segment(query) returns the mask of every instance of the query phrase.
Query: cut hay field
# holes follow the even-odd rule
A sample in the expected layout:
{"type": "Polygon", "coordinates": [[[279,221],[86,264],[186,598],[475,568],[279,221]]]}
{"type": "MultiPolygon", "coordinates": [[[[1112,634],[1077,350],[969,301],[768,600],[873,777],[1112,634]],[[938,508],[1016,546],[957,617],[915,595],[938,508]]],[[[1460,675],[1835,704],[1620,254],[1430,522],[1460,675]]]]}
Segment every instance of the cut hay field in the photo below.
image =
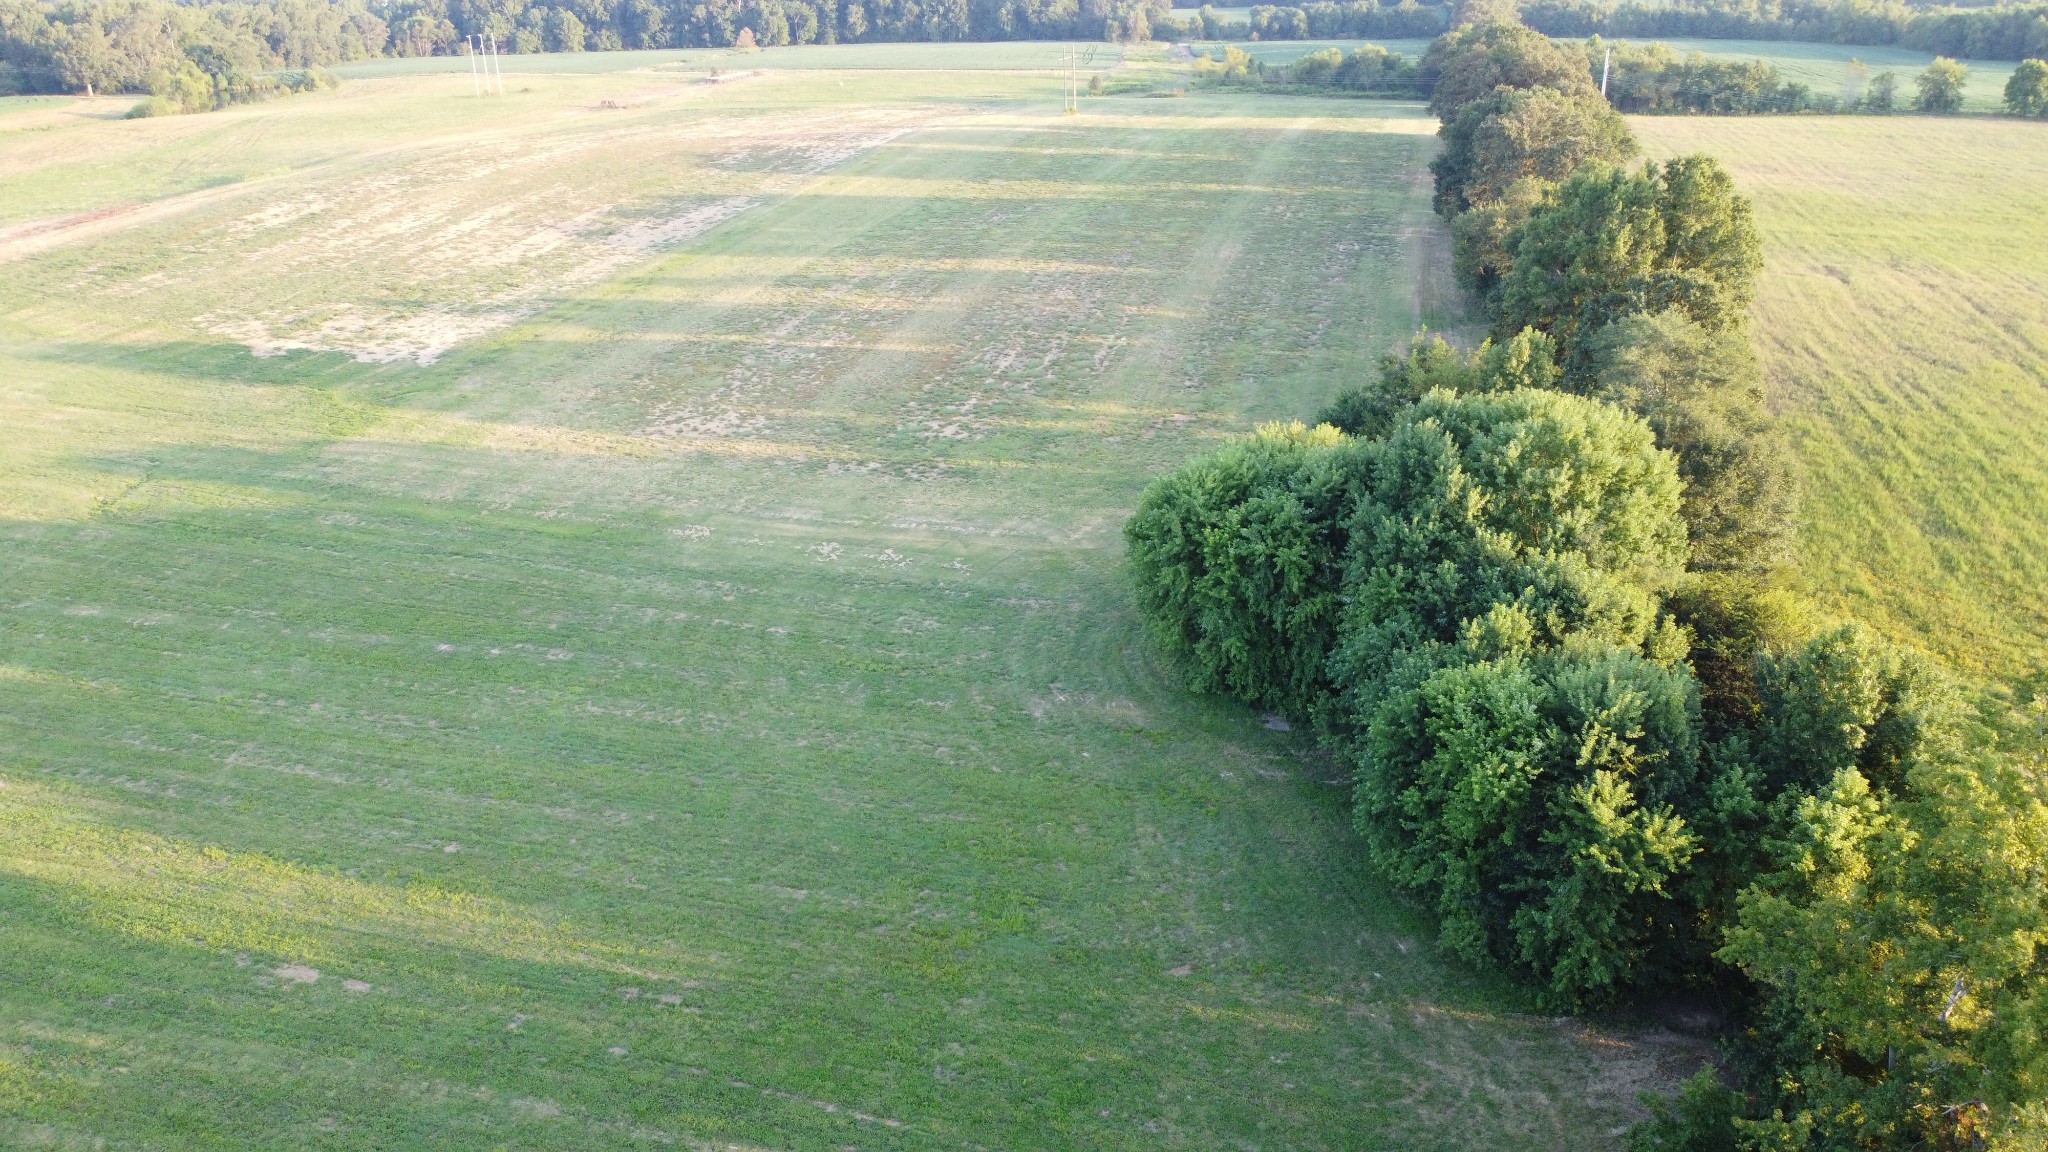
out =
{"type": "Polygon", "coordinates": [[[0,139],[0,1145],[113,1148],[1330,1149],[1613,1148],[1636,1097],[1696,1068],[1700,1045],[1656,1028],[1558,1021],[1525,1013],[1514,992],[1449,966],[1364,871],[1329,768],[1254,715],[1179,692],[1137,630],[1120,569],[1119,527],[1146,479],[1258,420],[1308,413],[1419,320],[1455,323],[1424,177],[1433,126],[1416,106],[1244,96],[1098,100],[1066,119],[1050,72],[804,69],[712,86],[653,70],[521,76],[512,96],[476,100],[465,75],[405,75],[203,116],[123,122],[99,105],[41,107],[39,128],[0,139]]]}
{"type": "Polygon", "coordinates": [[[1800,546],[1807,590],[1829,609],[1874,623],[1900,640],[1931,650],[1980,681],[2003,682],[2048,668],[2048,123],[1922,118],[1637,118],[1630,123],[1653,155],[1706,151],[1722,159],[1754,202],[1767,256],[1755,310],[1755,333],[1779,407],[1791,426],[1808,490],[1800,546]]]}

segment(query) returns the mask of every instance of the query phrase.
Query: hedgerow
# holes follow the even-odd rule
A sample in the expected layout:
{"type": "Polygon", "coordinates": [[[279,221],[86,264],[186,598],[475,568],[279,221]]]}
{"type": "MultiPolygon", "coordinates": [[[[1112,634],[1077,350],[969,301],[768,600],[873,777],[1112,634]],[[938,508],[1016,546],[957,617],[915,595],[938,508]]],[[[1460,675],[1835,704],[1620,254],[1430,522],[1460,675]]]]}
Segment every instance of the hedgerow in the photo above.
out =
{"type": "Polygon", "coordinates": [[[1510,24],[1454,31],[1430,50],[1447,148],[1434,170],[1465,273],[1492,321],[1493,338],[1469,353],[1425,333],[1306,425],[1270,426],[1153,484],[1126,530],[1141,610],[1187,670],[1189,684],[1308,720],[1328,752],[1354,774],[1353,817],[1376,870],[1434,913],[1447,952],[1521,972],[1550,1003],[1577,1009],[1682,987],[1713,989],[1734,1007],[1722,1060],[1627,1137],[1636,1150],[2033,1148],[2048,1140],[2048,815],[2039,784],[1940,669],[1853,626],[1818,622],[1785,587],[1795,492],[1747,337],[1747,310],[1761,255],[1748,204],[1715,161],[1699,155],[1631,171],[1626,131],[1546,39],[1510,24]]]}

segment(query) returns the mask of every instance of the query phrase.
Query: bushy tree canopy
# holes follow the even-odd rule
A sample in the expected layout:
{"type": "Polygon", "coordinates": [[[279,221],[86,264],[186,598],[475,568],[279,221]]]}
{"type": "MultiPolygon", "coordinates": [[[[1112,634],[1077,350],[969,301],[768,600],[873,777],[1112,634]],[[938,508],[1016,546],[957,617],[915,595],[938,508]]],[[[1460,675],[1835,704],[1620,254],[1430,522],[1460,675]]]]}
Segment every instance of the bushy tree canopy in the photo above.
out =
{"type": "Polygon", "coordinates": [[[1743,324],[1761,261],[1761,247],[1747,200],[1737,193],[1727,173],[1710,157],[1695,154],[1633,173],[1609,168],[1584,169],[1558,188],[1507,240],[1511,267],[1493,299],[1494,332],[1507,335],[1529,326],[1555,337],[1568,375],[1584,372],[1590,353],[1589,339],[1607,325],[1631,315],[1676,309],[1709,333],[1743,324]]]}
{"type": "Polygon", "coordinates": [[[1466,104],[1492,95],[1498,88],[1525,89],[1546,88],[1574,95],[1598,94],[1583,58],[1558,46],[1545,37],[1518,24],[1494,21],[1461,27],[1434,41],[1424,60],[1424,69],[1439,74],[1429,105],[1430,112],[1449,123],[1466,104]]]}
{"type": "Polygon", "coordinates": [[[1438,212],[1449,218],[1469,208],[1501,199],[1515,182],[1530,179],[1556,184],[1587,165],[1614,165],[1633,158],[1638,148],[1623,119],[1595,93],[1571,95],[1550,88],[1504,90],[1468,103],[1438,132],[1444,147],[1430,165],[1435,178],[1435,205],[1438,212]]]}
{"type": "Polygon", "coordinates": [[[1721,955],[1763,989],[1752,1055],[1761,1059],[1759,1106],[1731,1126],[1769,1147],[2029,1148],[2048,1138],[2042,1102],[2048,1079],[2048,814],[2037,781],[2007,760],[1969,746],[1952,692],[1932,670],[1851,632],[1826,636],[1771,681],[1795,702],[1767,721],[1779,770],[1820,777],[1815,788],[1790,787],[1773,847],[1774,869],[1745,890],[1721,955]]]}
{"type": "Polygon", "coordinates": [[[2003,92],[2004,102],[2008,112],[2016,116],[2034,118],[2048,117],[2048,61],[2030,59],[2021,62],[2008,79],[2003,92]]]}
{"type": "Polygon", "coordinates": [[[1916,80],[1917,94],[1914,108],[1925,113],[1950,114],[1960,110],[1963,97],[1963,89],[1968,73],[1968,68],[1953,59],[1939,56],[1916,80]]]}
{"type": "Polygon", "coordinates": [[[1474,960],[1498,959],[1532,970],[1562,1002],[1607,998],[1651,975],[1670,976],[1671,944],[1691,916],[1680,875],[1702,846],[1682,813],[1700,804],[1695,689],[1683,666],[1665,666],[1627,651],[1577,648],[1528,654],[1533,628],[1517,608],[1503,608],[1476,627],[1461,646],[1409,653],[1375,710],[1359,754],[1356,816],[1375,860],[1390,879],[1432,897],[1446,947],[1474,960]]]}
{"type": "Polygon", "coordinates": [[[1317,419],[1353,435],[1377,440],[1390,430],[1408,407],[1432,392],[1508,391],[1517,388],[1550,388],[1557,382],[1554,347],[1548,337],[1528,329],[1503,344],[1486,341],[1475,352],[1463,353],[1425,330],[1413,337],[1405,354],[1391,353],[1382,358],[1375,381],[1340,393],[1317,419]]]}
{"type": "Polygon", "coordinates": [[[1337,627],[1344,546],[1343,526],[1360,445],[1327,426],[1310,429],[1298,424],[1263,426],[1256,435],[1196,461],[1150,485],[1125,530],[1141,610],[1180,661],[1195,690],[1221,692],[1298,717],[1311,716],[1327,693],[1323,662],[1337,627]]]}

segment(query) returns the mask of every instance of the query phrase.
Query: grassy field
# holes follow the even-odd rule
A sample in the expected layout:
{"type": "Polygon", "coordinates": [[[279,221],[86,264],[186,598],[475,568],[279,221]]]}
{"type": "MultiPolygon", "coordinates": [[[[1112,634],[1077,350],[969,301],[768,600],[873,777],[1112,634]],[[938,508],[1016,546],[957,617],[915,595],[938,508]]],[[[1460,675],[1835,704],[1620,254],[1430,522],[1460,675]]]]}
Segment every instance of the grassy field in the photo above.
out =
{"type": "Polygon", "coordinates": [[[1363,869],[1330,769],[1256,715],[1179,692],[1134,626],[1117,530],[1147,478],[1259,420],[1309,412],[1418,321],[1456,322],[1422,169],[1433,126],[1415,106],[1248,96],[1097,100],[1067,119],[1049,73],[790,70],[711,87],[658,71],[547,71],[488,101],[462,75],[406,75],[204,116],[120,122],[101,104],[42,106],[40,130],[0,136],[0,967],[0,1145],[123,1148],[1611,1148],[1638,1092],[1692,1071],[1701,1047],[1663,1030],[1523,1015],[1515,993],[1448,966],[1363,869]]]}
{"type": "Polygon", "coordinates": [[[2005,681],[2048,666],[2048,275],[2048,123],[1911,118],[1633,118],[1647,151],[1657,155],[1705,151],[1723,159],[1754,203],[1767,248],[1755,315],[1757,339],[1780,407],[1794,431],[1808,490],[1801,547],[1808,590],[1824,604],[1930,650],[1980,680],[2005,681]]]}

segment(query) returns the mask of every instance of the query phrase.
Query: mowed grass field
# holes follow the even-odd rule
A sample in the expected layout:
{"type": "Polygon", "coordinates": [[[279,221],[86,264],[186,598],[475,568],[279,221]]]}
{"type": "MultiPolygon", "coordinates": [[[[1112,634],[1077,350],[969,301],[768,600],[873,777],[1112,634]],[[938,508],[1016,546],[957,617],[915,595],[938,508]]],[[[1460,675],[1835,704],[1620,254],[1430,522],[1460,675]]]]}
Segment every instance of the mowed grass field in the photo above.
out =
{"type": "Polygon", "coordinates": [[[1638,118],[1630,122],[1653,156],[1703,151],[1719,156],[1754,203],[1767,257],[1754,314],[1756,338],[1779,408],[1791,427],[1807,489],[1800,549],[1807,590],[1824,605],[1935,653],[1974,679],[1995,686],[2048,668],[2048,123],[1924,118],[1638,118]]]}
{"type": "Polygon", "coordinates": [[[1434,126],[1416,106],[1238,96],[1096,101],[1064,118],[1052,72],[805,70],[707,86],[651,70],[532,74],[501,100],[474,99],[466,75],[401,76],[209,115],[122,122],[103,104],[26,108],[0,140],[0,1089],[0,1145],[115,1148],[1612,1148],[1640,1089],[1669,1088],[1703,1049],[1666,1031],[1529,1016],[1515,992],[1449,966],[1362,867],[1333,772],[1288,731],[1178,689],[1136,626],[1120,566],[1119,528],[1147,479],[1261,420],[1307,414],[1421,320],[1456,323],[1423,169],[1434,126]]]}

